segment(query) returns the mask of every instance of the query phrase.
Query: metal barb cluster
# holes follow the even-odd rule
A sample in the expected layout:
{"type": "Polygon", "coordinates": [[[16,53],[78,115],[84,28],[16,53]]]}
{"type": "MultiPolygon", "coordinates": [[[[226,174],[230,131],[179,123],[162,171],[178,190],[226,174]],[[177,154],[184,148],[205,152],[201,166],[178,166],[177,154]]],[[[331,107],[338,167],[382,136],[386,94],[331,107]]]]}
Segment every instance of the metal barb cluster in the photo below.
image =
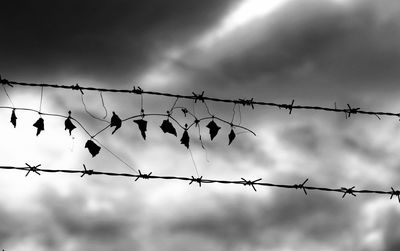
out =
{"type": "Polygon", "coordinates": [[[136,181],[140,178],[145,179],[149,179],[151,176],[152,172],[151,172],[148,174],[141,173],[141,170],[138,170],[139,174],[140,175],[136,175],[136,177],[135,181],[136,181]]]}
{"type": "Polygon", "coordinates": [[[263,180],[260,178],[256,180],[250,181],[252,180],[247,180],[243,178],[241,178],[243,181],[243,185],[247,186],[251,186],[254,190],[255,191],[257,191],[254,185],[256,185],[258,181],[259,181],[263,180]]]}
{"type": "Polygon", "coordinates": [[[355,186],[353,186],[350,188],[341,187],[341,189],[343,193],[342,199],[343,198],[346,196],[346,194],[350,194],[351,195],[356,196],[356,194],[354,194],[354,190],[355,186]]]}
{"type": "Polygon", "coordinates": [[[85,165],[86,164],[83,164],[84,170],[82,172],[81,178],[82,177],[87,174],[88,175],[93,175],[94,171],[95,170],[90,169],[92,170],[88,170],[85,165]]]}
{"type": "Polygon", "coordinates": [[[201,186],[202,180],[203,176],[202,176],[198,178],[194,178],[196,177],[192,176],[191,175],[192,179],[189,184],[190,185],[194,182],[198,183],[199,185],[200,188],[201,186]]]}
{"type": "Polygon", "coordinates": [[[302,189],[304,191],[305,195],[307,195],[307,191],[305,185],[307,183],[308,179],[308,177],[303,183],[299,184],[295,184],[294,187],[296,189],[302,189]]]}

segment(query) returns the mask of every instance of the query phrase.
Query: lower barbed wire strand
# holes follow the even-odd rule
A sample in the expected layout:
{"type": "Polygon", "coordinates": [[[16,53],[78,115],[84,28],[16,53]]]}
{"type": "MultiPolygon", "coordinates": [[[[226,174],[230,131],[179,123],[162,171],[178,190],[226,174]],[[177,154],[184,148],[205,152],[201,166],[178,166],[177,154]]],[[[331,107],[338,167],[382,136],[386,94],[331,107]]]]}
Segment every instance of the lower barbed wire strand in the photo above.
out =
{"type": "Polygon", "coordinates": [[[243,179],[241,180],[229,180],[197,178],[192,177],[172,176],[162,176],[152,175],[152,173],[146,174],[139,173],[137,174],[123,173],[109,172],[90,170],[86,170],[51,169],[39,168],[40,165],[35,166],[31,166],[27,164],[27,166],[20,167],[16,166],[0,166],[0,169],[11,170],[26,171],[31,172],[29,171],[37,172],[37,174],[44,173],[57,173],[80,174],[84,174],[95,175],[127,177],[141,179],[149,179],[170,180],[200,182],[203,184],[213,184],[217,183],[219,184],[248,185],[262,187],[273,187],[287,189],[292,189],[296,190],[300,188],[306,191],[312,191],[310,190],[325,192],[331,192],[343,194],[343,198],[347,194],[351,194],[355,196],[357,194],[367,194],[390,195],[391,200],[393,196],[397,197],[400,203],[400,190],[395,190],[391,187],[392,191],[372,190],[357,190],[353,187],[349,188],[330,188],[326,187],[304,186],[305,182],[302,184],[279,184],[263,182],[259,182],[260,179],[253,181],[243,179]]]}

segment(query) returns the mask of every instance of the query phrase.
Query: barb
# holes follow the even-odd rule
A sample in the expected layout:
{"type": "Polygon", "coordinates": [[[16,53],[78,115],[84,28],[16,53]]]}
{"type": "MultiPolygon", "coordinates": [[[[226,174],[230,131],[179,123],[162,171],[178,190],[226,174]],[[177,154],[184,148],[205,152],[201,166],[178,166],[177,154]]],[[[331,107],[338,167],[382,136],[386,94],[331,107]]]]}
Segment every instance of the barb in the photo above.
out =
{"type": "Polygon", "coordinates": [[[145,179],[150,179],[152,172],[151,172],[148,174],[142,174],[140,169],[139,171],[138,169],[139,175],[136,175],[136,177],[135,181],[136,181],[140,178],[145,179]]]}
{"type": "Polygon", "coordinates": [[[85,165],[86,164],[83,164],[84,170],[82,172],[81,178],[82,177],[87,174],[88,175],[92,175],[94,171],[95,170],[88,170],[85,165]]]}
{"type": "Polygon", "coordinates": [[[199,185],[200,188],[201,186],[202,180],[203,176],[202,176],[198,178],[194,178],[196,177],[192,176],[191,175],[192,179],[189,184],[190,185],[194,182],[198,183],[199,185]]]}
{"type": "Polygon", "coordinates": [[[392,186],[391,188],[392,192],[391,193],[390,199],[392,199],[394,195],[395,196],[398,198],[399,204],[400,202],[400,191],[398,190],[394,190],[392,186]]]}
{"type": "Polygon", "coordinates": [[[360,114],[378,116],[400,117],[400,113],[386,112],[365,111],[358,108],[343,109],[318,106],[296,105],[281,104],[277,103],[261,101],[255,101],[252,99],[247,100],[243,99],[225,99],[212,97],[208,97],[203,94],[184,95],[153,91],[145,91],[138,87],[132,90],[90,87],[90,86],[82,87],[77,84],[73,85],[44,84],[11,81],[4,79],[0,79],[1,84],[6,84],[10,86],[16,85],[20,86],[39,87],[78,90],[83,94],[83,90],[90,91],[95,91],[119,93],[134,94],[141,95],[143,94],[170,97],[202,101],[210,101],[228,103],[237,103],[254,107],[255,105],[289,109],[290,114],[292,110],[315,110],[320,111],[342,113],[349,114],[360,114]]]}
{"type": "Polygon", "coordinates": [[[26,173],[25,177],[29,175],[30,172],[33,172],[39,175],[40,175],[38,167],[42,166],[41,165],[41,164],[33,166],[30,165],[26,163],[24,164],[29,168],[27,174],[26,173]]]}
{"type": "Polygon", "coordinates": [[[104,120],[108,115],[108,111],[105,105],[104,99],[102,93],[103,92],[99,92],[100,94],[102,105],[105,112],[105,114],[103,118],[104,120]]]}
{"type": "Polygon", "coordinates": [[[306,192],[305,184],[307,183],[308,179],[308,178],[301,184],[296,184],[294,185],[295,189],[302,189],[304,192],[306,196],[307,194],[307,190],[306,192]]]}
{"type": "MultiPolygon", "coordinates": [[[[2,86],[5,93],[12,106],[15,107],[15,106],[10,96],[7,91],[7,90],[4,85],[4,83],[2,86]]],[[[1,80],[1,75],[0,78],[1,80]]]]}
{"type": "Polygon", "coordinates": [[[253,186],[251,187],[255,190],[253,191],[257,191],[255,187],[256,183],[257,184],[256,182],[263,180],[260,178],[256,180],[253,181],[244,179],[245,178],[241,178],[243,181],[243,185],[248,186],[253,186]]]}
{"type": "Polygon", "coordinates": [[[33,166],[26,164],[26,166],[0,166],[0,169],[4,170],[27,171],[32,171],[38,173],[45,173],[54,174],[58,173],[69,174],[86,174],[102,176],[122,177],[135,178],[135,182],[139,179],[148,180],[153,179],[158,180],[181,181],[189,182],[189,184],[202,182],[200,184],[216,184],[250,186],[256,191],[256,187],[271,187],[298,190],[296,189],[314,190],[323,192],[327,192],[343,194],[342,198],[346,195],[351,193],[355,198],[356,194],[367,194],[390,195],[390,200],[395,196],[398,198],[400,204],[400,190],[394,190],[392,186],[390,191],[374,190],[355,190],[355,186],[348,188],[343,187],[339,188],[335,188],[311,186],[306,186],[307,179],[301,184],[279,184],[275,183],[259,182],[262,179],[253,180],[249,180],[242,178],[239,180],[206,179],[202,177],[196,178],[193,176],[189,177],[175,176],[163,176],[153,175],[151,171],[149,174],[142,173],[139,169],[139,174],[108,172],[104,172],[86,169],[84,164],[84,170],[60,169],[51,169],[39,168],[41,165],[33,166]]]}
{"type": "Polygon", "coordinates": [[[354,194],[354,190],[355,186],[353,186],[350,188],[341,187],[341,189],[343,193],[342,199],[343,198],[346,196],[346,194],[350,194],[351,195],[356,196],[356,194],[354,194]]]}
{"type": "Polygon", "coordinates": [[[243,104],[241,105],[245,106],[251,106],[252,109],[254,109],[254,104],[257,102],[254,102],[254,98],[250,98],[252,99],[242,99],[234,100],[235,105],[237,103],[243,104]]]}
{"type": "MultiPolygon", "coordinates": [[[[350,118],[351,114],[357,114],[359,112],[360,108],[352,108],[348,103],[347,106],[349,108],[345,110],[345,113],[346,119],[349,118],[350,118]]],[[[379,114],[373,114],[375,115],[380,119],[378,115],[379,114]]]]}
{"type": "Polygon", "coordinates": [[[193,96],[192,99],[194,99],[194,102],[197,103],[197,101],[200,101],[204,103],[205,99],[204,101],[205,97],[204,99],[204,92],[203,90],[201,94],[197,94],[193,92],[192,91],[193,96]]]}

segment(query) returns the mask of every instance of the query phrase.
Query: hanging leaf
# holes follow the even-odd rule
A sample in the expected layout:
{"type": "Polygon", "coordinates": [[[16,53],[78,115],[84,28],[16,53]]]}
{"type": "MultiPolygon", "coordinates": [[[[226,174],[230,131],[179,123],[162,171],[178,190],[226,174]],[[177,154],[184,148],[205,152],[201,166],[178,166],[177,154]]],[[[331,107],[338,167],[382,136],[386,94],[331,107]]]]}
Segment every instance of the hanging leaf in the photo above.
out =
{"type": "Polygon", "coordinates": [[[181,143],[182,144],[188,148],[189,148],[189,140],[190,140],[187,130],[185,130],[180,141],[181,143]]]}
{"type": "Polygon", "coordinates": [[[85,148],[88,148],[89,151],[93,158],[94,157],[99,153],[99,152],[101,148],[101,147],[95,144],[92,140],[88,140],[85,145],[85,148]]]}
{"type": "Polygon", "coordinates": [[[72,122],[69,117],[65,120],[65,130],[68,130],[70,135],[71,135],[72,129],[73,131],[76,127],[72,122]]]}
{"type": "Polygon", "coordinates": [[[74,130],[76,127],[72,122],[70,118],[71,118],[71,111],[68,112],[69,115],[67,119],[66,118],[64,125],[65,123],[65,129],[66,131],[68,128],[69,131],[70,136],[73,129],[74,130]]]}
{"type": "Polygon", "coordinates": [[[17,118],[15,114],[15,109],[12,110],[11,119],[10,121],[13,125],[15,129],[16,126],[16,122],[17,118]]]}
{"type": "Polygon", "coordinates": [[[228,136],[229,140],[229,144],[227,145],[230,145],[234,139],[235,139],[236,135],[233,129],[232,128],[228,136]]]}
{"type": "Polygon", "coordinates": [[[213,140],[215,136],[216,136],[218,132],[218,131],[222,128],[218,126],[214,121],[215,120],[211,120],[207,125],[206,127],[210,129],[209,130],[211,140],[213,140]]]}
{"type": "Polygon", "coordinates": [[[112,114],[110,126],[111,127],[115,126],[115,128],[113,132],[111,133],[113,134],[121,127],[122,123],[122,121],[117,114],[116,115],[114,111],[113,112],[113,116],[112,114]]]}
{"type": "Polygon", "coordinates": [[[136,122],[138,126],[140,131],[141,131],[141,134],[144,140],[146,139],[147,123],[147,121],[142,119],[138,120],[134,120],[135,124],[136,122]]]}
{"type": "Polygon", "coordinates": [[[173,126],[171,122],[167,119],[165,121],[164,119],[160,127],[164,133],[169,133],[173,135],[177,136],[177,134],[176,130],[173,126]]]}
{"type": "Polygon", "coordinates": [[[37,131],[36,136],[38,136],[43,129],[44,131],[44,122],[43,118],[40,117],[33,125],[33,126],[37,128],[37,131]]]}

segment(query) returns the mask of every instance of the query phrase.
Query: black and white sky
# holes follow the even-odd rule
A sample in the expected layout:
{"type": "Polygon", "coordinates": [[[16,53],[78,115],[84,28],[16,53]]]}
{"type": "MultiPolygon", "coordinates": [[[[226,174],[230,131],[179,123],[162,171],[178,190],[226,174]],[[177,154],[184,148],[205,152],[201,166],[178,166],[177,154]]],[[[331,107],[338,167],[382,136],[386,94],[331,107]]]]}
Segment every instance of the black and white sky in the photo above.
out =
{"type": "MultiPolygon", "coordinates": [[[[0,74],[8,80],[131,89],[136,84],[147,90],[184,94],[205,92],[207,96],[235,99],[246,98],[270,102],[287,103],[294,99],[297,104],[345,108],[347,103],[364,110],[398,112],[400,88],[400,3],[395,0],[282,0],[204,1],[185,0],[163,1],[8,1],[1,4],[0,27],[0,74]]],[[[117,178],[58,175],[25,175],[19,172],[0,171],[0,249],[7,251],[144,250],[278,250],[375,250],[392,251],[400,249],[400,205],[388,196],[361,195],[350,197],[313,191],[306,196],[300,191],[260,188],[256,193],[249,187],[208,184],[200,188],[183,182],[148,181],[117,178]]],[[[255,131],[257,136],[246,133],[239,134],[231,146],[227,146],[228,127],[223,126],[215,139],[210,142],[206,129],[201,128],[206,149],[202,149],[196,130],[190,130],[192,155],[174,136],[163,134],[160,129],[161,118],[149,118],[148,138],[144,142],[134,123],[126,122],[114,135],[109,129],[99,136],[100,141],[135,169],[162,175],[197,176],[196,169],[203,177],[219,179],[261,178],[267,182],[294,184],[309,178],[309,185],[336,187],[350,187],[386,190],[399,187],[400,149],[400,125],[398,119],[357,115],[348,119],[342,114],[295,110],[290,116],[286,110],[258,106],[254,109],[212,102],[206,102],[211,112],[229,121],[235,112],[234,121],[255,131]]],[[[70,137],[59,118],[45,118],[45,130],[37,137],[33,125],[38,114],[19,111],[17,129],[9,123],[10,110],[0,109],[0,165],[22,165],[26,162],[52,169],[81,169],[83,162],[88,168],[105,171],[132,172],[119,159],[105,150],[93,159],[83,146],[88,138],[82,130],[76,128],[70,137]]],[[[42,112],[65,114],[69,111],[94,133],[106,124],[92,118],[85,112],[79,92],[44,88],[42,112]]],[[[140,113],[140,96],[102,93],[109,119],[113,110],[123,118],[140,113]]],[[[15,106],[39,109],[40,95],[39,88],[5,86],[15,106]]],[[[143,104],[145,112],[164,113],[174,104],[174,99],[143,95],[143,104]]],[[[85,92],[84,98],[88,110],[100,117],[105,114],[98,92],[85,92]]],[[[177,104],[199,114],[207,114],[204,104],[179,99],[177,104]]],[[[0,106],[12,105],[1,88],[0,106]]]]}

